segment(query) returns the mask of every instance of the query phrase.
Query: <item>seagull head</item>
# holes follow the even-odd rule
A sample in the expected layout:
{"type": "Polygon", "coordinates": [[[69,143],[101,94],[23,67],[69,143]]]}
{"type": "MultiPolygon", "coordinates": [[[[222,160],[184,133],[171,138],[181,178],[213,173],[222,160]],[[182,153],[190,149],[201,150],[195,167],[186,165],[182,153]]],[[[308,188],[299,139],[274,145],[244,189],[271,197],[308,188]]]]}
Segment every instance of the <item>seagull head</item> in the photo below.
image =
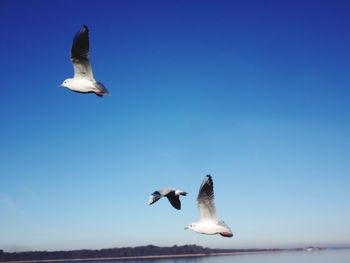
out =
{"type": "Polygon", "coordinates": [[[72,81],[72,80],[73,79],[69,78],[65,80],[64,80],[60,86],[61,87],[65,87],[69,88],[72,81]]]}
{"type": "Polygon", "coordinates": [[[196,226],[196,224],[194,223],[192,223],[185,227],[185,231],[187,229],[192,229],[193,230],[196,226]]]}

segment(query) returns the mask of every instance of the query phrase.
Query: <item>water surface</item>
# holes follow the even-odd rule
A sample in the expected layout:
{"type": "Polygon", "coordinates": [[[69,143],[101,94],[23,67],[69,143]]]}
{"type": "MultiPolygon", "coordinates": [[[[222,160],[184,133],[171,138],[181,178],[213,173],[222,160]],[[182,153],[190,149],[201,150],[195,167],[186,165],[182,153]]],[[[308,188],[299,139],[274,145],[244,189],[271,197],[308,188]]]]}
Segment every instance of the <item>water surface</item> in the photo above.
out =
{"type": "Polygon", "coordinates": [[[148,259],[104,261],[89,261],[89,263],[227,263],[231,262],[236,263],[350,263],[350,250],[321,250],[323,251],[303,252],[305,251],[291,252],[269,253],[247,254],[242,255],[218,256],[194,257],[185,258],[165,259],[148,259]]]}

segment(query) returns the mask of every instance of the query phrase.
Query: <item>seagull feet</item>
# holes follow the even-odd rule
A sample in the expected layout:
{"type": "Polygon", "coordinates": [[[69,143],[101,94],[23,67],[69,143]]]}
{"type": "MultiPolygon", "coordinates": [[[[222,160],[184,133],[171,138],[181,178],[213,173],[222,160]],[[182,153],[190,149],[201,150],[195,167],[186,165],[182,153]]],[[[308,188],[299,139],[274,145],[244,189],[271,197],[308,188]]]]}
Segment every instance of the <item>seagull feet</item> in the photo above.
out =
{"type": "Polygon", "coordinates": [[[218,234],[222,235],[220,236],[227,237],[233,237],[233,234],[229,232],[222,232],[218,234]]]}
{"type": "Polygon", "coordinates": [[[101,98],[102,96],[103,98],[104,93],[101,91],[98,91],[94,92],[97,96],[101,98]]]}

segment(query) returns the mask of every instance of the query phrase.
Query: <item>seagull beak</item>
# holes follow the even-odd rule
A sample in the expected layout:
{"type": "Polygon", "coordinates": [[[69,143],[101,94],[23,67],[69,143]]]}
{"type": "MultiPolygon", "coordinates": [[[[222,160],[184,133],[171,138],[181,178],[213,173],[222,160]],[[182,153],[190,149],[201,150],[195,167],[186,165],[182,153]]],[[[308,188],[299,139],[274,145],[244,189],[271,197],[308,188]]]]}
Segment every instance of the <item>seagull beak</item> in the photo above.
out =
{"type": "Polygon", "coordinates": [[[188,228],[189,227],[185,227],[184,230],[187,230],[188,228]]]}

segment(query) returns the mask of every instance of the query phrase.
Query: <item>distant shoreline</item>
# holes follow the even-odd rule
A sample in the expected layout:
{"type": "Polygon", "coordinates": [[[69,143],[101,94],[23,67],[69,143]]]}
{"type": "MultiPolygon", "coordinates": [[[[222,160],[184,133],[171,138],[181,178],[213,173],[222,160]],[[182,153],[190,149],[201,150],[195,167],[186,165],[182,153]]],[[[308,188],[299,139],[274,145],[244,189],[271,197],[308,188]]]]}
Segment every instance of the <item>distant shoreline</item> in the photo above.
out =
{"type": "Polygon", "coordinates": [[[95,250],[82,250],[60,251],[38,251],[16,252],[5,252],[0,249],[0,263],[50,263],[73,262],[81,262],[104,261],[108,263],[107,261],[133,260],[152,259],[168,259],[219,256],[233,256],[244,255],[267,254],[290,252],[315,252],[325,250],[346,249],[350,249],[350,247],[317,247],[311,246],[300,248],[279,248],[259,249],[255,248],[245,249],[216,249],[206,248],[195,245],[190,245],[166,247],[159,247],[152,245],[147,246],[131,247],[115,248],[95,250]]]}
{"type": "Polygon", "coordinates": [[[199,257],[218,256],[225,256],[253,254],[272,253],[278,253],[288,251],[286,250],[268,250],[264,251],[255,251],[233,252],[209,253],[182,254],[160,255],[138,256],[113,257],[91,258],[80,258],[64,259],[30,260],[6,261],[0,261],[2,263],[30,263],[43,262],[41,263],[48,262],[73,262],[96,261],[103,261],[124,260],[147,259],[160,259],[183,258],[199,257]]]}

